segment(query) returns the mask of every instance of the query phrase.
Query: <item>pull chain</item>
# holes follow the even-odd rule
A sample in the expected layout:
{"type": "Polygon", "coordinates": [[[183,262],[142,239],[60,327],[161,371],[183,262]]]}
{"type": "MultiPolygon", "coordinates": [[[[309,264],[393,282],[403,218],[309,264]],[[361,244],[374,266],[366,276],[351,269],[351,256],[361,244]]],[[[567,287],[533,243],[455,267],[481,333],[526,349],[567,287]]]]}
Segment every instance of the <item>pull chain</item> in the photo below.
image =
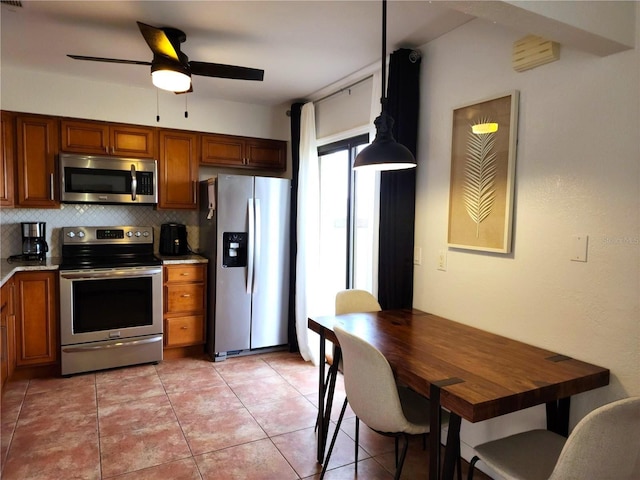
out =
{"type": "Polygon", "coordinates": [[[156,121],[158,122],[160,121],[159,106],[159,91],[160,90],[156,89],[156,96],[157,110],[156,121]]]}
{"type": "Polygon", "coordinates": [[[185,112],[184,114],[185,118],[188,118],[188,109],[187,102],[188,94],[185,94],[185,112]]]}

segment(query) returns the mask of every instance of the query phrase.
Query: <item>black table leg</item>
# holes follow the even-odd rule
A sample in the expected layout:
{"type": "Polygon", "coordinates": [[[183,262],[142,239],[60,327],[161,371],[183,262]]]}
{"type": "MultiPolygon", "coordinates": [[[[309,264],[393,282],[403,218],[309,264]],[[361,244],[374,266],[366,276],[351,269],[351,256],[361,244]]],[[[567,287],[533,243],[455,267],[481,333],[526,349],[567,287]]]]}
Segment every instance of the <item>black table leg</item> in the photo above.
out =
{"type": "Polygon", "coordinates": [[[325,356],[325,338],[321,333],[320,359],[319,372],[319,388],[318,415],[317,419],[318,431],[317,460],[321,465],[324,460],[324,456],[328,434],[332,406],[338,369],[341,357],[341,349],[335,345],[333,362],[329,369],[329,376],[326,391],[325,388],[325,366],[324,362],[325,356]]]}
{"type": "Polygon", "coordinates": [[[429,445],[429,480],[439,480],[440,476],[440,454],[441,430],[440,387],[433,382],[430,387],[430,422],[429,445]]]}
{"type": "Polygon", "coordinates": [[[449,413],[449,417],[447,441],[445,451],[444,463],[442,475],[442,480],[449,480],[453,479],[456,466],[458,464],[457,460],[460,455],[460,435],[461,417],[453,413],[449,413]]]}
{"type": "Polygon", "coordinates": [[[547,402],[546,406],[547,424],[547,430],[548,430],[568,438],[569,428],[570,401],[570,397],[558,399],[557,401],[547,402]]]}
{"type": "Polygon", "coordinates": [[[320,334],[320,345],[319,378],[318,410],[317,422],[318,428],[317,457],[317,461],[321,464],[324,459],[324,452],[326,441],[324,426],[324,405],[325,389],[324,385],[325,371],[325,335],[322,330],[320,334]]]}

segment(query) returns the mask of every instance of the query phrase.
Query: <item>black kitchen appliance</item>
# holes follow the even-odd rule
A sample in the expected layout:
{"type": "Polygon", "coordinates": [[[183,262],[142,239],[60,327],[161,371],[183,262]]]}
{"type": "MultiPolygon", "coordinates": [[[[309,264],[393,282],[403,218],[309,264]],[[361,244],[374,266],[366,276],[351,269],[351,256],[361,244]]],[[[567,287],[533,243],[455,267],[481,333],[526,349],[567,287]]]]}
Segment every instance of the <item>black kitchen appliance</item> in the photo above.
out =
{"type": "Polygon", "coordinates": [[[22,254],[10,256],[8,261],[33,261],[44,262],[48,250],[48,245],[46,241],[46,222],[21,222],[22,246],[22,254]]]}
{"type": "Polygon", "coordinates": [[[160,241],[159,250],[160,254],[172,256],[182,255],[186,255],[190,253],[190,249],[187,240],[187,233],[186,226],[182,224],[171,223],[161,224],[160,241]]]}

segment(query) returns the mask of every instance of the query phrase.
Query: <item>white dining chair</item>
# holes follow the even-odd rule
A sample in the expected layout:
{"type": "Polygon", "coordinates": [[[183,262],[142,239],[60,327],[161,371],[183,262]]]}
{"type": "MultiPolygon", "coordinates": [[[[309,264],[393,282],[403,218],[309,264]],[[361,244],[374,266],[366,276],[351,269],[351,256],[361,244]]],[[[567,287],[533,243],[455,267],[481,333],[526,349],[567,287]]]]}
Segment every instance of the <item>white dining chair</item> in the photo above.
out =
{"type": "MultiPolygon", "coordinates": [[[[333,328],[342,349],[344,383],[347,396],[344,402],[323,467],[320,478],[324,478],[347,405],[348,403],[357,417],[373,430],[383,435],[392,436],[402,442],[399,459],[396,451],[396,465],[395,480],[400,479],[408,445],[408,435],[429,433],[430,429],[429,416],[429,401],[425,398],[409,389],[397,385],[391,368],[387,360],[377,348],[360,338],[348,332],[338,325],[333,328]]],[[[447,422],[448,416],[443,411],[443,422],[447,422]]],[[[357,447],[358,441],[356,433],[356,456],[355,461],[357,466],[357,447]]]]}
{"type": "Polygon", "coordinates": [[[468,479],[472,480],[476,462],[480,460],[506,479],[515,480],[640,480],[640,397],[632,397],[613,402],[596,409],[583,418],[567,438],[546,430],[532,430],[482,444],[475,447],[477,455],[471,460],[468,479]]]}
{"type": "MultiPolygon", "coordinates": [[[[373,295],[369,292],[365,290],[355,289],[348,289],[337,292],[335,299],[335,315],[353,313],[381,311],[381,306],[373,295]]],[[[327,392],[328,383],[334,369],[342,370],[341,360],[337,365],[333,365],[333,361],[335,353],[335,346],[331,344],[331,349],[325,349],[325,360],[330,367],[325,379],[324,387],[324,391],[327,392]]],[[[327,341],[327,344],[331,342],[327,341]]]]}

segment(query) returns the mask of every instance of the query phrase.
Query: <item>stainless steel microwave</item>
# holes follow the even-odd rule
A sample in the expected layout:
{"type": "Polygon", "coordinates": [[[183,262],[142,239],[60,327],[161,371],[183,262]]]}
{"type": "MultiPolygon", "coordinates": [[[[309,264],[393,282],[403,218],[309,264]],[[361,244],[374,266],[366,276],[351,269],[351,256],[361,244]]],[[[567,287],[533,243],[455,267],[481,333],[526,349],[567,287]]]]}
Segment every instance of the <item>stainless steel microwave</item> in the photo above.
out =
{"type": "Polygon", "coordinates": [[[138,159],[68,154],[60,154],[60,181],[61,201],[67,203],[137,204],[156,204],[158,196],[157,191],[157,161],[149,159],[138,159]]]}

